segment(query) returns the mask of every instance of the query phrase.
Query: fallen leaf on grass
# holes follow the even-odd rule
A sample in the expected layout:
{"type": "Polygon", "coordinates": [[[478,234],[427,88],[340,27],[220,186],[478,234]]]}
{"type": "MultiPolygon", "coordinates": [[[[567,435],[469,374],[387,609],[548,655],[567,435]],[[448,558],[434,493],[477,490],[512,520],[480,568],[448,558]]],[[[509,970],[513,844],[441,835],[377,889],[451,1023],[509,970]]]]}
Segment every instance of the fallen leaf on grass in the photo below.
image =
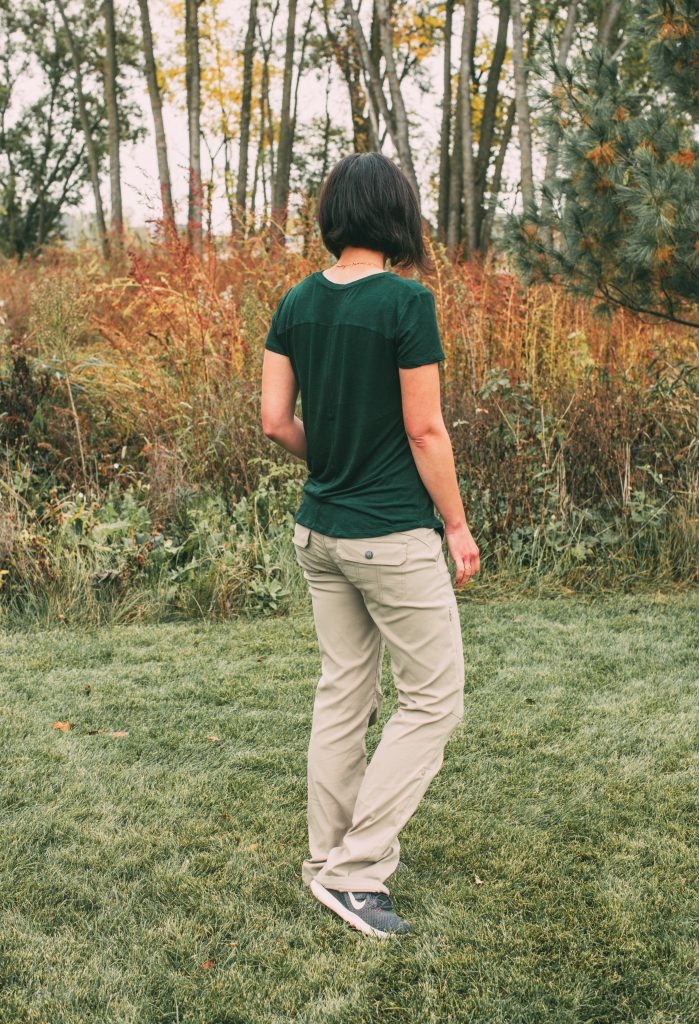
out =
{"type": "Polygon", "coordinates": [[[474,877],[476,884],[483,884],[483,882],[477,874],[473,876],[474,877]]]}
{"type": "Polygon", "coordinates": [[[258,847],[258,843],[252,843],[246,847],[246,851],[252,852],[256,851],[258,847]]]}
{"type": "Polygon", "coordinates": [[[115,731],[110,733],[110,737],[114,738],[118,738],[127,737],[130,733],[127,731],[115,731]]]}
{"type": "Polygon", "coordinates": [[[72,723],[66,721],[66,722],[57,721],[53,723],[52,728],[65,732],[72,728],[72,723]]]}
{"type": "Polygon", "coordinates": [[[98,728],[100,729],[92,730],[87,730],[87,734],[90,735],[97,735],[95,734],[103,735],[104,733],[104,729],[102,728],[98,728]]]}
{"type": "Polygon", "coordinates": [[[199,965],[202,970],[208,970],[213,967],[217,964],[215,959],[209,959],[199,965]]]}
{"type": "Polygon", "coordinates": [[[216,736],[208,736],[206,737],[207,741],[216,742],[220,742],[220,738],[216,736]]]}

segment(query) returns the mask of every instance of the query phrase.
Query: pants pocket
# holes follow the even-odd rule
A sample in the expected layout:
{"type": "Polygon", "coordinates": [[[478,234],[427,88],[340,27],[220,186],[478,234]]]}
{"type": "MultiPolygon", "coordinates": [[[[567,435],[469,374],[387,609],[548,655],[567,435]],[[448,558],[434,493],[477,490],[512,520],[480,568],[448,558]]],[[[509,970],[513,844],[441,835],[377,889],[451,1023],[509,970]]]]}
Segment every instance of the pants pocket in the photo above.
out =
{"type": "Polygon", "coordinates": [[[294,528],[292,539],[293,543],[298,547],[307,547],[310,539],[311,529],[303,524],[296,522],[294,528]]]}
{"type": "Polygon", "coordinates": [[[400,540],[383,540],[379,538],[353,539],[339,538],[336,547],[336,557],[346,578],[361,590],[376,588],[376,598],[382,603],[394,603],[402,600],[405,590],[405,578],[407,569],[408,543],[400,540]]]}

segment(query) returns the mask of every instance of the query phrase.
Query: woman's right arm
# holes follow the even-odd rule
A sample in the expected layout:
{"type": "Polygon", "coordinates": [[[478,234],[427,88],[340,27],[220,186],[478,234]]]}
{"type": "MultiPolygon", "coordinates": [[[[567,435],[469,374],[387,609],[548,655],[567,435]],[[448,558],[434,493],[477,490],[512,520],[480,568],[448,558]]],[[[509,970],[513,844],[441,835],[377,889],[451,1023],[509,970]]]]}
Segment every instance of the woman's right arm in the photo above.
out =
{"type": "Polygon", "coordinates": [[[404,426],[419,475],[444,521],[448,548],[456,568],[456,586],[460,586],[480,569],[479,550],[468,527],[462,500],[459,491],[452,446],[441,411],[439,363],[432,363],[408,369],[399,368],[404,426]]]}

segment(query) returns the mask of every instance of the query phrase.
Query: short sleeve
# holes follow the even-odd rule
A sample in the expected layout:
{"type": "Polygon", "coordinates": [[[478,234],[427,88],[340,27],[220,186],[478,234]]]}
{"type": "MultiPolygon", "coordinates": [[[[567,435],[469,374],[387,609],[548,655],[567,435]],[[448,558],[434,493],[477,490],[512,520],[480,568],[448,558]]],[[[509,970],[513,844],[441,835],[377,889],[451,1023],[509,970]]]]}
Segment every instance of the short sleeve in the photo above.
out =
{"type": "Polygon", "coordinates": [[[445,355],[441,341],[436,314],[436,306],[433,293],[427,288],[412,293],[399,318],[396,340],[397,348],[397,363],[400,368],[411,368],[443,360],[445,355]]]}
{"type": "Polygon", "coordinates": [[[289,289],[282,297],[272,317],[264,347],[266,349],[289,357],[289,353],[286,336],[286,332],[281,328],[280,319],[280,313],[286,297],[291,289],[289,289]]]}

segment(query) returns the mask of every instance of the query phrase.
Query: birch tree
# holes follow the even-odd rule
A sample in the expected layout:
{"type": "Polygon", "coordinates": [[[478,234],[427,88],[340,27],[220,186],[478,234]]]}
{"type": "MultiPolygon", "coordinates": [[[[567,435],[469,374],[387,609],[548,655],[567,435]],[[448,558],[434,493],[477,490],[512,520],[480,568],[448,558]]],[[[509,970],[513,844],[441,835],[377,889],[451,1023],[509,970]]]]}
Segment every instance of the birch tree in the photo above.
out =
{"type": "Polygon", "coordinates": [[[248,19],[243,55],[243,85],[241,101],[238,176],[236,187],[236,223],[233,230],[244,235],[246,226],[245,222],[248,170],[249,143],[252,107],[252,77],[255,48],[255,36],[257,13],[257,0],[250,0],[248,19]]]}
{"type": "Polygon", "coordinates": [[[99,155],[97,146],[94,138],[83,85],[82,59],[72,27],[67,15],[64,0],[55,0],[64,28],[74,70],[76,99],[81,127],[83,133],[90,174],[90,179],[94,202],[98,235],[104,258],[108,258],[110,253],[109,241],[100,190],[99,171],[99,155]]]}
{"type": "Polygon", "coordinates": [[[439,196],[438,203],[437,230],[439,239],[444,243],[446,238],[449,204],[450,148],[452,108],[451,53],[453,14],[453,0],[446,0],[445,7],[442,88],[442,110],[440,136],[439,196]]]}
{"type": "MultiPolygon", "coordinates": [[[[551,210],[551,192],[558,165],[560,130],[552,125],[548,135],[546,164],[542,189],[541,201],[544,238],[546,244],[551,245],[552,239],[550,223],[551,210]]],[[[565,24],[560,38],[556,60],[559,71],[566,67],[570,50],[572,44],[578,8],[578,0],[570,0],[568,5],[565,24]]]]}
{"type": "Polygon", "coordinates": [[[291,120],[291,105],[294,64],[296,22],[297,5],[296,0],[288,0],[288,9],[283,84],[276,172],[273,183],[271,225],[273,237],[283,242],[288,207],[289,179],[293,143],[294,127],[291,120]]]}
{"type": "Polygon", "coordinates": [[[326,36],[331,50],[347,86],[351,113],[354,151],[359,152],[378,151],[379,144],[373,121],[367,110],[368,97],[362,83],[362,65],[357,43],[351,22],[334,27],[331,23],[330,12],[332,5],[328,0],[324,0],[322,7],[326,36]]]}
{"type": "Polygon", "coordinates": [[[117,244],[121,244],[123,233],[123,211],[121,181],[119,113],[117,99],[117,57],[115,16],[113,0],[103,0],[102,10],[105,28],[104,78],[105,94],[105,103],[107,112],[110,177],[111,212],[111,230],[117,244]]]}
{"type": "Polygon", "coordinates": [[[187,108],[189,153],[188,238],[191,251],[197,256],[201,257],[203,244],[202,222],[203,218],[203,205],[201,159],[201,88],[198,8],[203,0],[185,0],[185,40],[187,108]]]}
{"type": "Polygon", "coordinates": [[[393,46],[393,35],[389,9],[386,0],[375,0],[375,4],[378,23],[380,43],[385,65],[391,98],[393,122],[396,146],[401,167],[411,182],[419,198],[419,188],[413,162],[410,140],[408,118],[394,59],[393,46]]]}
{"type": "Polygon", "coordinates": [[[176,233],[175,218],[173,203],[166,136],[163,117],[162,97],[158,80],[157,67],[155,58],[148,0],[138,0],[141,20],[143,58],[144,56],[145,73],[154,128],[155,144],[163,217],[167,230],[176,233]]]}
{"type": "MultiPolygon", "coordinates": [[[[407,118],[403,104],[404,124],[399,128],[395,108],[389,109],[376,61],[372,57],[358,14],[353,5],[352,0],[345,0],[345,6],[357,44],[363,69],[375,110],[381,114],[404,171],[408,175],[419,197],[419,190],[415,176],[407,129],[407,118]]],[[[389,45],[384,29],[380,29],[382,18],[380,12],[387,18],[387,11],[384,0],[378,0],[383,5],[380,9],[377,3],[377,27],[384,40],[381,46],[390,49],[392,58],[392,39],[389,45]]],[[[394,90],[398,84],[398,93],[400,93],[400,86],[396,79],[394,62],[394,90]]],[[[399,101],[402,103],[402,94],[399,101]]]]}
{"type": "Polygon", "coordinates": [[[477,247],[477,233],[475,179],[474,138],[471,93],[471,70],[477,34],[478,0],[464,0],[464,20],[459,83],[462,94],[461,113],[462,185],[465,219],[465,255],[469,256],[477,247]]]}
{"type": "Polygon", "coordinates": [[[521,0],[511,0],[511,12],[513,35],[513,57],[516,101],[516,110],[520,155],[520,171],[522,195],[525,208],[533,210],[536,204],[534,187],[531,121],[524,48],[524,29],[522,15],[521,0]]]}

